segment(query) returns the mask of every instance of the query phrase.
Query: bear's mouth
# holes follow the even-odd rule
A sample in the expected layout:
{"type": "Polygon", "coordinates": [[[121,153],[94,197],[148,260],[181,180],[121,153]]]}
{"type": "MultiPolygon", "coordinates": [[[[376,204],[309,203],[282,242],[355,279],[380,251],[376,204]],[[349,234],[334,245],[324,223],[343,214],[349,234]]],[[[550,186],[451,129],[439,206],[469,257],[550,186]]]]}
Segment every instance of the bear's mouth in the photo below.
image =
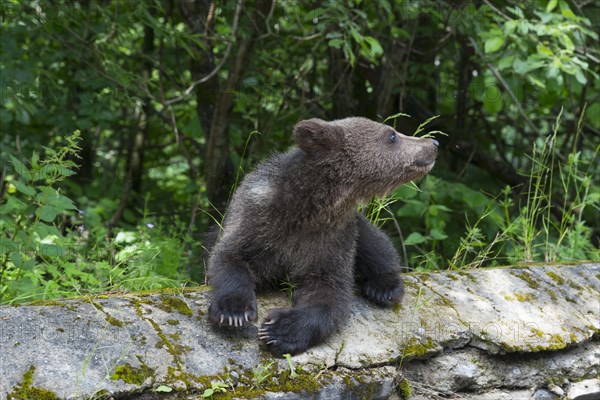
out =
{"type": "Polygon", "coordinates": [[[431,159],[426,159],[417,161],[416,164],[419,167],[425,167],[434,164],[436,160],[437,159],[433,158],[431,159]]]}

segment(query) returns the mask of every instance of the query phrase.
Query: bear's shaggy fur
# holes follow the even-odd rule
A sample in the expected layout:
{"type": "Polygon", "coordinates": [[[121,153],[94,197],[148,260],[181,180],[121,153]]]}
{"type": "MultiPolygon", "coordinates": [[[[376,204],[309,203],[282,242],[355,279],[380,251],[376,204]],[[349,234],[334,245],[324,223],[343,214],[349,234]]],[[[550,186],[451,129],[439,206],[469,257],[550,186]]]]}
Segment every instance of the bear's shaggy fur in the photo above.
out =
{"type": "Polygon", "coordinates": [[[354,117],[328,122],[318,119],[303,120],[295,126],[293,135],[297,146],[286,153],[274,156],[245,177],[232,199],[219,237],[211,252],[208,264],[209,283],[214,287],[208,318],[216,324],[238,327],[257,319],[256,290],[275,286],[287,279],[294,287],[293,306],[269,311],[259,330],[259,337],[275,355],[295,354],[323,341],[345,321],[351,301],[356,274],[362,283],[362,293],[373,302],[386,306],[400,302],[403,294],[400,258],[386,235],[356,211],[358,202],[366,202],[376,195],[385,195],[399,185],[419,177],[430,171],[436,159],[438,143],[434,140],[405,136],[395,131],[392,127],[363,118],[354,117]]]}

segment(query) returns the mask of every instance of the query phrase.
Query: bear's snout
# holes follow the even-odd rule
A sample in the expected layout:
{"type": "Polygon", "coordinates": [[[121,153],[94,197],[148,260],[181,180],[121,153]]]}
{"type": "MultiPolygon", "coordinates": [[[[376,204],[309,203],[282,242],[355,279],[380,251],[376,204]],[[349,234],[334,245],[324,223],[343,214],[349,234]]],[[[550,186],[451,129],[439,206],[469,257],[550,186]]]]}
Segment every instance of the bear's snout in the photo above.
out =
{"type": "Polygon", "coordinates": [[[432,167],[436,160],[438,153],[439,143],[436,139],[431,139],[430,142],[433,146],[429,145],[425,148],[421,156],[416,160],[415,164],[419,167],[426,167],[430,166],[432,167]]]}

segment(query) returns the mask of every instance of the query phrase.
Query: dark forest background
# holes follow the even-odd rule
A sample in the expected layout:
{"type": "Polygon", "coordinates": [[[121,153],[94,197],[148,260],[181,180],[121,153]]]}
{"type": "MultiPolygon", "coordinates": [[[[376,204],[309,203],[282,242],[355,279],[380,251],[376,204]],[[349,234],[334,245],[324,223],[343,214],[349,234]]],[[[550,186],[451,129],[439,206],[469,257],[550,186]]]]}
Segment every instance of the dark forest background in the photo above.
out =
{"type": "Polygon", "coordinates": [[[432,174],[414,185],[405,185],[387,199],[376,199],[362,209],[393,238],[410,269],[425,270],[466,268],[534,262],[566,262],[599,258],[599,223],[600,67],[600,3],[593,1],[325,1],[212,1],[202,0],[4,1],[1,6],[0,199],[0,303],[10,303],[107,290],[132,290],[203,283],[202,236],[209,225],[220,222],[234,186],[255,163],[290,146],[294,123],[312,117],[327,119],[362,116],[392,124],[403,134],[433,134],[441,144],[440,158],[432,174]]]}

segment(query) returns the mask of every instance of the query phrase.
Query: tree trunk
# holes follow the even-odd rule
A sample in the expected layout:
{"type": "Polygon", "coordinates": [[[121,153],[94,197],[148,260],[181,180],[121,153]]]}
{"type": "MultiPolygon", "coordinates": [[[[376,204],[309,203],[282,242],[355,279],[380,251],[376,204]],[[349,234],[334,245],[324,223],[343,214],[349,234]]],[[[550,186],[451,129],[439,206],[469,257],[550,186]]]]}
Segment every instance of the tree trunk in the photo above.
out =
{"type": "Polygon", "coordinates": [[[229,130],[236,91],[240,90],[240,84],[244,76],[244,72],[250,64],[254,45],[264,28],[266,16],[273,2],[257,2],[251,18],[240,21],[240,27],[250,31],[250,35],[245,34],[243,39],[238,39],[235,55],[230,66],[227,80],[224,87],[222,87],[217,99],[212,120],[210,132],[206,142],[205,161],[205,176],[208,198],[212,205],[221,213],[225,211],[234,180],[233,165],[230,157],[229,130]]]}

